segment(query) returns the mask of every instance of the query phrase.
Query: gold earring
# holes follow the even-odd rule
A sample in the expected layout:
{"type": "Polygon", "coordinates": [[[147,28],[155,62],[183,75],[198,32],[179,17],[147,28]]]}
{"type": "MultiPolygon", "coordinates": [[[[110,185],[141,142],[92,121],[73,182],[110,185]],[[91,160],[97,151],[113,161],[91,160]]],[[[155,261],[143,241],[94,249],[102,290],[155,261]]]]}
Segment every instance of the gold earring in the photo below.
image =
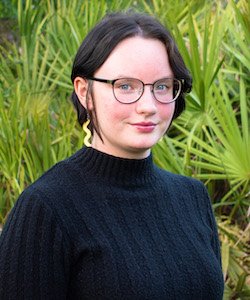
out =
{"type": "Polygon", "coordinates": [[[88,127],[89,123],[90,125],[90,121],[89,119],[81,126],[83,127],[83,131],[85,132],[84,142],[85,146],[90,147],[91,145],[90,140],[91,136],[91,132],[88,127]]]}

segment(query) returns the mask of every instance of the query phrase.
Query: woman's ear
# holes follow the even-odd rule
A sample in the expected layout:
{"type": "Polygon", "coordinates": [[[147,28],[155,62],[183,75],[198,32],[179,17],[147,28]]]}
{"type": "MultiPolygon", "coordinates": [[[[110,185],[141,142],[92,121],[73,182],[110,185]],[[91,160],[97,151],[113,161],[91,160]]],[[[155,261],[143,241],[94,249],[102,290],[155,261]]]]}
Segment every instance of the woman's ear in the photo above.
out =
{"type": "Polygon", "coordinates": [[[80,102],[85,109],[88,109],[89,105],[89,102],[87,105],[87,99],[88,89],[89,85],[87,80],[84,78],[80,77],[76,77],[74,80],[74,88],[75,92],[77,95],[80,102]]]}

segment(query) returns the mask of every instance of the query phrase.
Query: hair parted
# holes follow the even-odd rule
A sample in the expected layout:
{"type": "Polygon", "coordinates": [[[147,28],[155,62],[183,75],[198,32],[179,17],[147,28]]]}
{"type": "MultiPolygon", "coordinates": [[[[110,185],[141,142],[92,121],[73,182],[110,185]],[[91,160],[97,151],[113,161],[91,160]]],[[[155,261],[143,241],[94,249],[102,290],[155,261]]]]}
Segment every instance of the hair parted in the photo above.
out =
{"type": "MultiPolygon", "coordinates": [[[[182,89],[180,95],[176,101],[173,119],[177,118],[185,108],[185,93],[190,92],[192,85],[192,78],[186,66],[174,40],[170,33],[158,20],[153,17],[143,13],[139,13],[131,11],[126,12],[117,12],[108,14],[91,30],[83,41],[78,50],[73,64],[71,79],[74,83],[74,79],[79,76],[84,78],[93,77],[95,72],[101,67],[113,50],[120,42],[127,38],[131,37],[138,36],[160,40],[165,45],[169,60],[170,66],[176,79],[183,79],[182,89]]],[[[94,116],[83,107],[74,91],[72,94],[72,100],[78,115],[78,120],[81,126],[90,116],[90,128],[93,134],[93,127],[99,135],[98,125],[93,123],[93,116],[96,121],[96,116],[94,116]]],[[[87,92],[91,94],[91,86],[89,91],[87,92]]]]}

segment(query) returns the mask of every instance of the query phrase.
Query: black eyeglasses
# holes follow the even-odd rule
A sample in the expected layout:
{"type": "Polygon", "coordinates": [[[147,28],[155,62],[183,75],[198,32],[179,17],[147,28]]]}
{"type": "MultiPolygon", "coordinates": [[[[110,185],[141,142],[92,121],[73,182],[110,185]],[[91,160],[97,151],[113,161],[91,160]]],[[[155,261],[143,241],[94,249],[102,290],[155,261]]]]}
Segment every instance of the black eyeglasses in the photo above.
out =
{"type": "Polygon", "coordinates": [[[152,86],[151,91],[153,94],[155,99],[160,102],[167,104],[173,102],[177,99],[181,92],[182,81],[178,79],[172,78],[165,78],[158,80],[152,84],[148,83],[144,84],[141,80],[133,78],[122,78],[111,80],[103,79],[92,77],[88,77],[89,80],[91,80],[111,84],[113,88],[113,93],[116,100],[120,102],[125,104],[129,104],[135,102],[139,100],[143,94],[145,85],[152,86]]]}

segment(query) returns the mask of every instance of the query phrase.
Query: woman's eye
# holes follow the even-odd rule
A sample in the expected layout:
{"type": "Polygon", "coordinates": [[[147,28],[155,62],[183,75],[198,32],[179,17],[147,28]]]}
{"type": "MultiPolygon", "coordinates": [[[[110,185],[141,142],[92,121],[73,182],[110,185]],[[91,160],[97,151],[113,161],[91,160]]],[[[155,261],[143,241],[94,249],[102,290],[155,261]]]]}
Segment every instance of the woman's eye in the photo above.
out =
{"type": "Polygon", "coordinates": [[[168,89],[168,86],[164,84],[160,84],[160,85],[155,86],[155,90],[163,91],[168,89]]]}
{"type": "Polygon", "coordinates": [[[121,92],[128,92],[130,93],[135,91],[136,90],[136,86],[133,82],[125,81],[120,81],[122,82],[117,82],[115,86],[115,88],[121,92]]]}
{"type": "Polygon", "coordinates": [[[119,87],[119,89],[126,91],[130,90],[132,88],[131,85],[127,84],[121,84],[119,87]]]}

